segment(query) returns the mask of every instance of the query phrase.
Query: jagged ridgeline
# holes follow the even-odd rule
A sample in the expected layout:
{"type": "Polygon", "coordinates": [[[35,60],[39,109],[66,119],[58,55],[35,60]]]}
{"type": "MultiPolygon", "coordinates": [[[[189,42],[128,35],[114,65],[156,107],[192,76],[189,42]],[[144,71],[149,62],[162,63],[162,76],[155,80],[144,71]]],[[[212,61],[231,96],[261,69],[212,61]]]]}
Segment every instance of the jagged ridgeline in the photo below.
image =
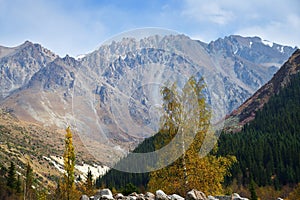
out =
{"type": "MultiPolygon", "coordinates": [[[[261,110],[257,112],[254,120],[245,126],[240,132],[232,134],[222,134],[219,140],[219,155],[224,155],[231,154],[237,157],[238,163],[232,168],[232,177],[228,178],[228,184],[235,179],[239,185],[247,185],[252,178],[259,186],[274,185],[276,189],[288,184],[297,184],[300,180],[300,93],[300,72],[291,76],[289,84],[278,93],[271,97],[269,101],[261,110]]],[[[300,57],[298,56],[297,66],[299,70],[300,57]]]]}

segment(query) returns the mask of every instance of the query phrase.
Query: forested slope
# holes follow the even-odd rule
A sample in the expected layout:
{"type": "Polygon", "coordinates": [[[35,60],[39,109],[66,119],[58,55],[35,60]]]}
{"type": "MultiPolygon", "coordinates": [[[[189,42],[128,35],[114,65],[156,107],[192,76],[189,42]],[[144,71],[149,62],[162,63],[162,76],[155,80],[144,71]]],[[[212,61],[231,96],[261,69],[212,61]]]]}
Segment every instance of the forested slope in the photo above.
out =
{"type": "Polygon", "coordinates": [[[219,155],[231,154],[236,156],[239,162],[234,168],[232,179],[236,178],[241,184],[247,184],[251,178],[260,186],[269,185],[273,185],[276,187],[287,184],[296,183],[300,182],[300,73],[293,76],[289,84],[276,95],[272,97],[268,103],[261,110],[257,112],[254,120],[245,126],[240,132],[232,134],[222,134],[219,140],[219,155]]]}

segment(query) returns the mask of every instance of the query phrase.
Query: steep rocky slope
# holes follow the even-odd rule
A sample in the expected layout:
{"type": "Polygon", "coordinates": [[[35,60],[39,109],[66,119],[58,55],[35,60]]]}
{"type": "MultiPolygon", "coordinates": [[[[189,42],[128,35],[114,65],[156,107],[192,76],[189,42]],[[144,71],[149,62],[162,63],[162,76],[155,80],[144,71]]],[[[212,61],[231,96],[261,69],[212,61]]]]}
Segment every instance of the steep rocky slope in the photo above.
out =
{"type": "Polygon", "coordinates": [[[255,113],[262,108],[264,104],[268,102],[271,96],[278,94],[278,92],[288,84],[292,76],[300,72],[300,51],[298,48],[294,53],[284,64],[273,77],[270,81],[269,81],[262,87],[252,96],[240,106],[229,115],[227,120],[229,125],[227,128],[228,130],[233,131],[239,130],[243,125],[249,122],[255,118],[255,113]]]}
{"type": "Polygon", "coordinates": [[[10,95],[11,93],[27,84],[33,75],[52,61],[57,57],[54,53],[38,44],[34,44],[28,41],[25,42],[25,43],[17,47],[9,48],[0,46],[0,74],[1,72],[0,81],[0,100],[10,95]]]}

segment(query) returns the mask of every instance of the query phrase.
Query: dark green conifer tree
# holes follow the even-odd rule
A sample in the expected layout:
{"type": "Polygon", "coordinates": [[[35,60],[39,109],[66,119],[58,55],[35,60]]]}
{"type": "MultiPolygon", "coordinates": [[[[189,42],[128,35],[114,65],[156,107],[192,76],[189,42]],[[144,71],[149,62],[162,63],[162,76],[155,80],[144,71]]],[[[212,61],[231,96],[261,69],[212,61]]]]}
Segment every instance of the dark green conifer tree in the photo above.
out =
{"type": "Polygon", "coordinates": [[[258,199],[255,189],[255,183],[252,178],[249,185],[249,189],[251,196],[250,200],[258,200],[258,199]]]}
{"type": "Polygon", "coordinates": [[[12,190],[16,189],[16,182],[17,184],[16,176],[15,165],[12,161],[10,164],[10,166],[8,170],[7,182],[7,186],[11,189],[14,189],[12,190]]]}

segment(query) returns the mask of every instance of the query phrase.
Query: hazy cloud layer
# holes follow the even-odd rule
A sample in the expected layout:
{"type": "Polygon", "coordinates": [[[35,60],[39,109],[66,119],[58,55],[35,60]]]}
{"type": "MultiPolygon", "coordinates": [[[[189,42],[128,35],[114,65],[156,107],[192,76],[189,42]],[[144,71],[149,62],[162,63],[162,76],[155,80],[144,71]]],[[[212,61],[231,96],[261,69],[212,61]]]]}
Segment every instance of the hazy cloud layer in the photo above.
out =
{"type": "Polygon", "coordinates": [[[27,40],[39,43],[62,56],[69,54],[73,56],[91,51],[98,47],[103,41],[114,35],[127,30],[135,28],[150,27],[158,27],[172,29],[190,36],[190,37],[203,40],[206,42],[232,34],[240,34],[244,36],[252,36],[256,35],[275,42],[295,46],[300,46],[300,14],[298,10],[300,4],[298,0],[255,0],[251,1],[219,0],[204,1],[200,0],[170,0],[164,1],[156,0],[150,1],[128,0],[129,1],[87,0],[83,1],[77,0],[68,0],[64,1],[56,0],[0,0],[0,45],[13,46],[20,44],[27,40]]]}

